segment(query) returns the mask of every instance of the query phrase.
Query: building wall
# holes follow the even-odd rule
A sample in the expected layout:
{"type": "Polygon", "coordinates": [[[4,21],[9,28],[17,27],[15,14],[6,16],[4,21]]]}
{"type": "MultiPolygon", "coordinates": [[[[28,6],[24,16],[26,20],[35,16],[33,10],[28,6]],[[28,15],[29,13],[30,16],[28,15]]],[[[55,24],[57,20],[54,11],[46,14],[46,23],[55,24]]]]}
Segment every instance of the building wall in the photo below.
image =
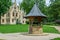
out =
{"type": "Polygon", "coordinates": [[[2,16],[1,17],[1,24],[16,24],[18,22],[24,24],[26,23],[26,19],[24,17],[24,11],[20,10],[16,4],[12,5],[7,13],[6,13],[2,16]]]}

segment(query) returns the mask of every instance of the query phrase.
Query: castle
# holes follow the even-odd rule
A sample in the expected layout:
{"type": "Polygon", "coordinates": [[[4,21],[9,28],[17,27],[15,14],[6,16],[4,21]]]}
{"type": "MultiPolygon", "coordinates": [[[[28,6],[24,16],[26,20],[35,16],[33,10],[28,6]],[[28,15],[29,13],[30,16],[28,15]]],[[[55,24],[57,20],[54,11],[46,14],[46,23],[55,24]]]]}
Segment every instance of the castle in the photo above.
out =
{"type": "Polygon", "coordinates": [[[19,9],[21,8],[17,6],[16,1],[17,0],[15,0],[14,4],[10,7],[8,11],[2,16],[1,17],[1,24],[16,24],[21,23],[22,24],[26,24],[26,19],[24,17],[26,13],[22,10],[19,9]]]}

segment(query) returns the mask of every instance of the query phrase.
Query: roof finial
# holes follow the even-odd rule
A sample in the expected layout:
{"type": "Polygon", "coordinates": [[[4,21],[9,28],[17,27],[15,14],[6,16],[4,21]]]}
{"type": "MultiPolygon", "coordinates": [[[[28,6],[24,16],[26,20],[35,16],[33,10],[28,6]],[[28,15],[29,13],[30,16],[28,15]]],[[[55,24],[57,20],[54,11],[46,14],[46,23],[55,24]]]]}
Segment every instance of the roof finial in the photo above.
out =
{"type": "Polygon", "coordinates": [[[16,5],[16,0],[14,2],[16,5]]]}
{"type": "Polygon", "coordinates": [[[16,0],[14,2],[16,8],[16,0]]]}
{"type": "Polygon", "coordinates": [[[15,4],[16,2],[16,0],[15,0],[15,4]]]}

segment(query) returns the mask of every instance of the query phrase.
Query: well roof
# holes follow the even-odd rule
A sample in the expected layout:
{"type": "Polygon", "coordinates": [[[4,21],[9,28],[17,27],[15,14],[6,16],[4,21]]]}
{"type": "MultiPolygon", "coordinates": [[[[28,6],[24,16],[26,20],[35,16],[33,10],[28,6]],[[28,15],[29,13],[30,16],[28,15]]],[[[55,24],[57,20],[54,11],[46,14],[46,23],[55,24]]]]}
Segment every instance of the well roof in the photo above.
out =
{"type": "Polygon", "coordinates": [[[29,13],[29,14],[26,15],[26,17],[34,16],[37,17],[37,16],[41,17],[45,17],[47,16],[43,14],[37,6],[35,3],[32,9],[29,13]]]}

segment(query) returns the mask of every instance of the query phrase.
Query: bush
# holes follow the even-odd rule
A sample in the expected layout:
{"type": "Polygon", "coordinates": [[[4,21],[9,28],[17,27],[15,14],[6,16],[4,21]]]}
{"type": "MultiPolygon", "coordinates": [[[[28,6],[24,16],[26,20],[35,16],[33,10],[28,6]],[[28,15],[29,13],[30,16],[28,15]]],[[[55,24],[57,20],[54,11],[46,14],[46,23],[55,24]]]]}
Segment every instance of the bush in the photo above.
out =
{"type": "Polygon", "coordinates": [[[29,21],[26,21],[27,24],[29,24],[29,21]]]}
{"type": "Polygon", "coordinates": [[[45,25],[55,25],[55,23],[53,22],[49,22],[45,23],[45,25]]]}
{"type": "Polygon", "coordinates": [[[60,24],[60,20],[56,20],[55,23],[60,24]]]}

